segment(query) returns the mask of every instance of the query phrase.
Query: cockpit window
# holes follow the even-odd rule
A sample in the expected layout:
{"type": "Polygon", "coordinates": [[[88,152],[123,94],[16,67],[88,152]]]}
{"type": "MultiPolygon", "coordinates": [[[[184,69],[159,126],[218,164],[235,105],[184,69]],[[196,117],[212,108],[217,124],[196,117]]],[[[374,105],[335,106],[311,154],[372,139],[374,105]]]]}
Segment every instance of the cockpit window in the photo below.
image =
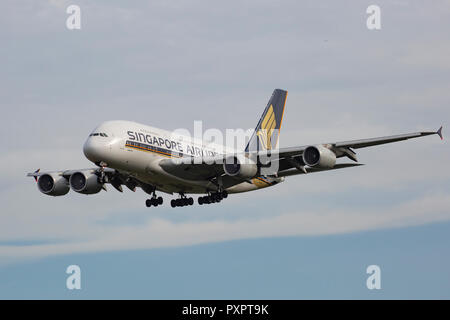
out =
{"type": "Polygon", "coordinates": [[[95,136],[107,137],[109,136],[105,133],[92,133],[88,136],[90,137],[95,136]]]}

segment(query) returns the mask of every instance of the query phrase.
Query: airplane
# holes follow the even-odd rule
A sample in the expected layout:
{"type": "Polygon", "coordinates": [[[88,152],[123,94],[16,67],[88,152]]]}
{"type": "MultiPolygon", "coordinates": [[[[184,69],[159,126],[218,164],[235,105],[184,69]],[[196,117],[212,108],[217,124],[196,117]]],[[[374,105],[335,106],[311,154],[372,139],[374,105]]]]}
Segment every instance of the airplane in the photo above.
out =
{"type": "Polygon", "coordinates": [[[278,142],[287,96],[287,90],[275,89],[259,121],[244,150],[239,150],[181,135],[176,135],[168,131],[130,121],[107,121],[96,127],[89,135],[83,146],[83,151],[86,158],[95,164],[95,168],[72,170],[41,172],[39,169],[26,175],[35,178],[39,191],[50,196],[62,196],[67,194],[70,189],[78,193],[89,195],[98,193],[109,184],[122,193],[124,186],[134,192],[138,187],[151,196],[145,203],[147,207],[163,205],[163,198],[155,193],[179,194],[178,198],[171,200],[171,207],[181,207],[194,205],[194,199],[186,195],[200,194],[197,201],[199,205],[219,203],[230,194],[252,191],[276,185],[284,181],[286,177],[324,171],[360,166],[357,159],[355,149],[389,143],[436,134],[442,139],[442,125],[437,131],[411,133],[374,138],[282,148],[278,148],[278,142]],[[336,163],[337,159],[345,157],[353,161],[349,163],[336,163]]]}

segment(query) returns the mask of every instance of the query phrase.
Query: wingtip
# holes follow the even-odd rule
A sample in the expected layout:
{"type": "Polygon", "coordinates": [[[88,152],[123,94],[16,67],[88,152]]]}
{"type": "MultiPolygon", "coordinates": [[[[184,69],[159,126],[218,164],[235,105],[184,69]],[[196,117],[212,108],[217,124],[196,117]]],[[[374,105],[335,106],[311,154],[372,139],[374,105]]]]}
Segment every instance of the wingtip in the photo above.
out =
{"type": "Polygon", "coordinates": [[[40,168],[36,170],[33,174],[34,175],[32,175],[36,182],[38,181],[38,179],[36,175],[37,174],[40,172],[40,168]]]}
{"type": "Polygon", "coordinates": [[[438,134],[441,139],[442,140],[443,140],[442,129],[443,127],[442,126],[437,130],[436,134],[438,134]]]}

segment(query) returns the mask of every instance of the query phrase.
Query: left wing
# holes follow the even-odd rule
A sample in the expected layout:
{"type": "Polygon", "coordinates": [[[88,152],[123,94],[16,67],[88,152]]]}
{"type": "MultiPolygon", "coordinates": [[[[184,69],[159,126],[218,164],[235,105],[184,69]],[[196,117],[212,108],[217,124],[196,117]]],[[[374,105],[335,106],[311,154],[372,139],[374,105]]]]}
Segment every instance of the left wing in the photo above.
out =
{"type": "Polygon", "coordinates": [[[125,172],[120,172],[111,168],[100,168],[93,168],[59,171],[49,171],[43,172],[38,169],[34,172],[26,174],[29,177],[34,177],[38,184],[38,188],[44,193],[50,195],[62,195],[68,193],[71,183],[74,189],[78,192],[86,194],[94,194],[106,189],[105,184],[110,184],[118,191],[123,192],[123,186],[125,186],[134,192],[138,186],[146,192],[150,194],[156,189],[154,187],[142,182],[125,172]]]}

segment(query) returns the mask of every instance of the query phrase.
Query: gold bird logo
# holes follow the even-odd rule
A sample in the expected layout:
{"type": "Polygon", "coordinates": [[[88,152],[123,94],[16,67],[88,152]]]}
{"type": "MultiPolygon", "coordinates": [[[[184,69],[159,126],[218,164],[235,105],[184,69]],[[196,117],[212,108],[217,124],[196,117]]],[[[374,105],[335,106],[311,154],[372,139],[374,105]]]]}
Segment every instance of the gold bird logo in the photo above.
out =
{"type": "Polygon", "coordinates": [[[271,104],[261,124],[261,126],[257,133],[260,143],[265,150],[271,150],[272,148],[272,136],[276,126],[276,120],[272,105],[271,104]]]}

